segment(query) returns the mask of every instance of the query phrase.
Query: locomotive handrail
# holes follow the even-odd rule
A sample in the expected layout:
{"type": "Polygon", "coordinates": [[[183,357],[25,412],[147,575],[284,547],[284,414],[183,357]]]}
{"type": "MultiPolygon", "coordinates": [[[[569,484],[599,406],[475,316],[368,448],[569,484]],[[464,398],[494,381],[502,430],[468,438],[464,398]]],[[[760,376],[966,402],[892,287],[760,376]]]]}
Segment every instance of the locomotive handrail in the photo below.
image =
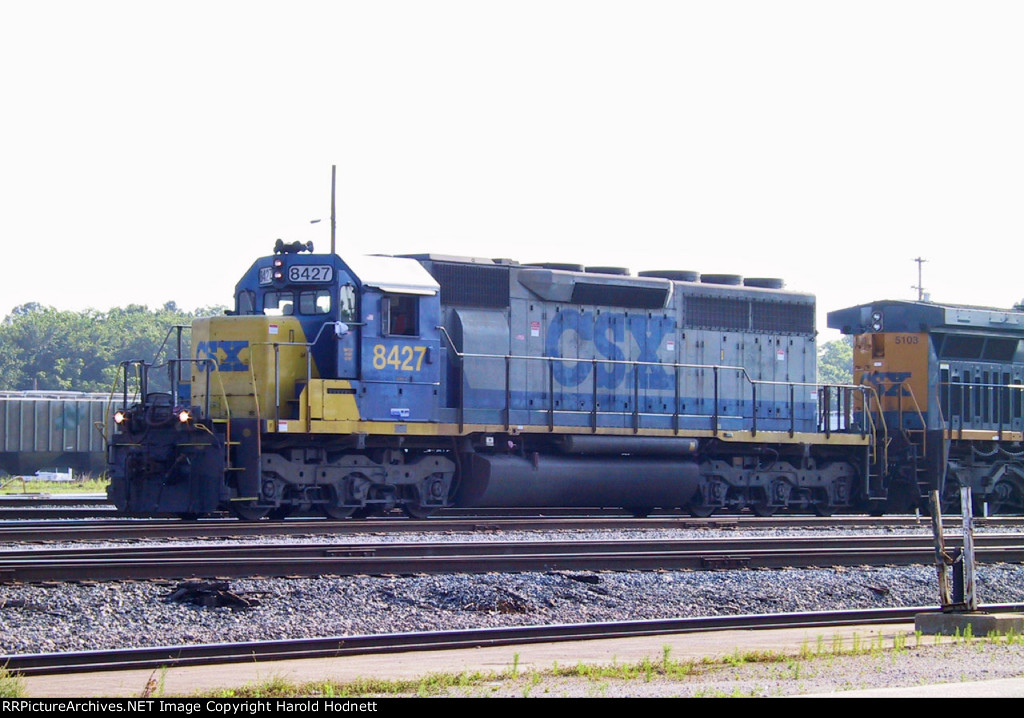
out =
{"type": "MultiPolygon", "coordinates": [[[[906,384],[910,394],[916,414],[917,414],[922,426],[921,443],[922,454],[927,458],[927,439],[928,441],[927,423],[915,395],[912,387],[908,384],[905,378],[900,385],[906,384]]],[[[900,403],[902,404],[902,391],[901,389],[900,403]]],[[[902,410],[900,414],[902,422],[902,410]]]]}
{"type": "MultiPolygon", "coordinates": [[[[180,366],[187,364],[195,364],[200,367],[211,366],[217,373],[225,403],[225,410],[229,411],[220,376],[219,364],[213,356],[201,359],[185,359],[167,360],[168,372],[170,376],[172,398],[178,399],[178,384],[176,379],[180,377],[180,366]]],[[[205,400],[203,411],[203,417],[210,417],[210,379],[211,371],[205,369],[204,373],[206,377],[205,400]]]]}
{"type": "MultiPolygon", "coordinates": [[[[121,377],[120,367],[126,363],[122,363],[119,367],[112,384],[110,392],[104,404],[104,416],[111,417],[114,404],[114,398],[117,391],[118,382],[121,377]]],[[[104,451],[107,451],[107,446],[110,442],[106,432],[106,427],[105,423],[94,422],[94,427],[100,435],[103,441],[104,451]]],[[[125,396],[127,393],[127,387],[125,387],[125,396]]],[[[124,406],[121,408],[128,408],[124,406]]]]}
{"type": "Polygon", "coordinates": [[[548,360],[579,363],[595,361],[603,365],[613,365],[672,368],[710,369],[733,370],[743,374],[749,383],[789,387],[793,386],[820,387],[827,386],[839,388],[847,388],[857,391],[868,389],[864,385],[844,384],[823,384],[815,382],[794,382],[754,379],[750,376],[745,367],[728,365],[630,361],[626,360],[540,356],[505,354],[466,353],[459,351],[452,346],[452,351],[460,358],[507,359],[518,359],[536,361],[544,361],[548,360]]]}
{"type": "MultiPolygon", "coordinates": [[[[231,456],[230,449],[232,445],[231,432],[232,427],[230,406],[221,374],[219,363],[215,357],[208,357],[204,359],[194,359],[186,360],[202,365],[212,366],[213,371],[206,370],[206,383],[204,417],[210,419],[210,374],[215,372],[221,393],[225,415],[225,437],[224,441],[225,459],[225,466],[227,470],[231,471],[231,456]]],[[[212,431],[203,427],[210,434],[216,438],[212,431]]]]}
{"type": "Polygon", "coordinates": [[[963,439],[964,423],[976,424],[973,428],[989,431],[996,431],[997,437],[1000,441],[1007,426],[1012,431],[1013,420],[1024,414],[1024,384],[987,383],[964,381],[946,381],[937,383],[935,388],[941,424],[945,431],[957,432],[957,439],[963,439]],[[980,394],[984,390],[992,390],[996,397],[995,411],[996,417],[992,417],[992,412],[980,412],[980,422],[974,419],[979,416],[975,409],[984,403],[980,394]],[[953,411],[954,392],[956,396],[959,411],[953,411]],[[1016,397],[1011,394],[1004,400],[1008,392],[1018,392],[1016,397]],[[965,414],[970,414],[970,418],[965,419],[965,414]],[[943,390],[945,390],[945,401],[943,401],[943,390]]]}
{"type": "MultiPolygon", "coordinates": [[[[510,381],[512,360],[544,362],[548,365],[548,391],[550,399],[547,410],[549,430],[553,432],[554,420],[554,363],[590,363],[594,366],[624,366],[632,369],[634,375],[633,398],[633,429],[635,434],[639,429],[639,369],[646,367],[657,367],[663,369],[673,369],[677,400],[674,405],[673,428],[678,433],[679,369],[712,370],[714,407],[711,418],[712,434],[717,436],[720,421],[719,408],[719,377],[721,371],[733,371],[751,386],[752,404],[751,410],[752,434],[756,433],[757,415],[757,386],[768,387],[785,387],[789,389],[790,436],[794,436],[796,413],[795,388],[800,387],[811,387],[816,389],[833,388],[866,394],[873,391],[871,387],[860,385],[828,385],[815,382],[791,382],[754,379],[743,366],[653,362],[590,358],[579,358],[462,352],[456,346],[445,327],[437,326],[438,331],[446,338],[450,350],[459,361],[460,371],[464,373],[465,359],[501,360],[505,363],[506,371],[505,404],[506,429],[510,423],[508,417],[511,410],[510,381]]],[[[591,411],[592,417],[592,431],[596,431],[597,402],[596,371],[593,371],[593,391],[595,398],[591,411]]],[[[460,391],[459,420],[460,432],[464,423],[464,398],[460,391]]],[[[862,437],[868,433],[862,425],[861,430],[862,437]]]]}
{"type": "Polygon", "coordinates": [[[927,430],[927,424],[925,418],[912,388],[907,382],[908,380],[904,379],[900,383],[901,390],[899,399],[900,407],[900,413],[899,411],[901,425],[900,428],[903,429],[902,422],[903,411],[902,410],[902,400],[903,398],[902,389],[905,384],[913,404],[913,408],[919,419],[923,430],[927,430]]]}
{"type": "Polygon", "coordinates": [[[876,387],[869,384],[856,385],[860,389],[862,396],[862,412],[864,423],[862,430],[871,436],[872,440],[867,448],[867,458],[869,466],[865,466],[865,495],[870,497],[870,464],[879,467],[879,476],[883,476],[888,466],[888,429],[881,403],[881,398],[876,387]],[[876,427],[875,418],[877,414],[879,425],[876,427]],[[872,411],[872,400],[876,410],[872,411]],[[879,451],[881,451],[881,460],[879,460],[879,451]]]}
{"type": "MultiPolygon", "coordinates": [[[[252,343],[249,347],[266,346],[272,346],[274,350],[274,385],[275,407],[275,425],[280,426],[280,359],[279,348],[283,346],[300,346],[306,348],[306,382],[307,392],[312,380],[311,366],[312,362],[312,352],[308,351],[319,341],[325,329],[330,326],[337,331],[340,325],[349,326],[347,322],[326,322],[320,326],[318,333],[312,341],[308,342],[260,342],[252,343]]],[[[307,410],[305,428],[307,432],[311,429],[311,417],[307,410]]],[[[254,392],[255,397],[255,378],[253,374],[254,392]]]]}
{"type": "MultiPolygon", "coordinates": [[[[160,345],[154,354],[152,365],[157,367],[157,362],[172,332],[177,332],[177,352],[176,359],[182,360],[182,340],[183,330],[191,330],[191,325],[180,324],[176,324],[169,327],[160,345]]],[[[177,381],[181,381],[180,375],[177,381]]],[[[171,361],[169,357],[168,363],[171,361]]]]}

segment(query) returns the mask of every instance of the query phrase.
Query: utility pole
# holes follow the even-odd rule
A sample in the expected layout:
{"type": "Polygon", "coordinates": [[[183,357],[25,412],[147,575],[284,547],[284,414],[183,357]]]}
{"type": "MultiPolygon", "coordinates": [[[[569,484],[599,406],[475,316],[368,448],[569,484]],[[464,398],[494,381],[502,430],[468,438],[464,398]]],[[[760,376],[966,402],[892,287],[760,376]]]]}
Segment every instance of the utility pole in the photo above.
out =
{"type": "Polygon", "coordinates": [[[331,253],[332,255],[336,253],[336,224],[335,201],[336,165],[332,165],[331,203],[331,253]]]}
{"type": "Polygon", "coordinates": [[[918,290],[918,301],[924,301],[924,289],[922,279],[922,266],[927,260],[921,257],[918,257],[913,260],[918,264],[918,284],[910,288],[918,290]]]}

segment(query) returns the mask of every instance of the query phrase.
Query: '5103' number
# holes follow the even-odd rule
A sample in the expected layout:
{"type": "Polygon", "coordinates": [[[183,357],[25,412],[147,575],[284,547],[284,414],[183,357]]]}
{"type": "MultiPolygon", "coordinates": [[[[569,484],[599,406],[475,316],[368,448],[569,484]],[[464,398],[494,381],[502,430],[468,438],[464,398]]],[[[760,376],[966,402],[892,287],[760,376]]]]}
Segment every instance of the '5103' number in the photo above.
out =
{"type": "Polygon", "coordinates": [[[388,368],[401,371],[420,371],[427,350],[425,346],[407,346],[392,345],[389,350],[385,345],[377,344],[373,347],[372,365],[374,369],[381,370],[388,368]]]}

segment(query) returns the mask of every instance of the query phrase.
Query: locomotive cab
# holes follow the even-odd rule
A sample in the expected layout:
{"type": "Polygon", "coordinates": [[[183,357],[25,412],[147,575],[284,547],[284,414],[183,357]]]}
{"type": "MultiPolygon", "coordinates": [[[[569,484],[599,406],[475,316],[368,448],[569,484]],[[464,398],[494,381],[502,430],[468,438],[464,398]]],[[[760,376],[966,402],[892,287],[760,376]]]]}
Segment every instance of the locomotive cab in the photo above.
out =
{"type": "MultiPolygon", "coordinates": [[[[195,358],[217,360],[221,379],[232,385],[224,394],[247,415],[265,420],[264,431],[285,432],[299,427],[309,432],[311,419],[346,421],[432,421],[438,382],[439,312],[438,285],[416,261],[390,257],[358,257],[346,262],[336,255],[300,254],[307,246],[279,245],[278,254],[258,260],[237,284],[233,316],[197,320],[194,327],[195,358]]],[[[193,373],[193,385],[200,386],[201,365],[193,373]]]]}

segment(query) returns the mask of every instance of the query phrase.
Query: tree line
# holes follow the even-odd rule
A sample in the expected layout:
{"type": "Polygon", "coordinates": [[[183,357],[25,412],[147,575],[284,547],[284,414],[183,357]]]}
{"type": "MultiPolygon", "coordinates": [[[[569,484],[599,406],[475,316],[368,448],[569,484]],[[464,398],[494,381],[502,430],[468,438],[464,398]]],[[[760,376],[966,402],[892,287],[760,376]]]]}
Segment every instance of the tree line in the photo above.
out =
{"type": "Polygon", "coordinates": [[[151,311],[147,306],[134,304],[105,311],[89,309],[81,311],[60,310],[37,303],[18,305],[0,324],[0,389],[7,391],[42,390],[87,391],[111,391],[120,362],[138,359],[152,361],[171,328],[176,325],[190,325],[193,318],[222,314],[225,306],[213,306],[184,312],[173,302],[151,311]]]}

